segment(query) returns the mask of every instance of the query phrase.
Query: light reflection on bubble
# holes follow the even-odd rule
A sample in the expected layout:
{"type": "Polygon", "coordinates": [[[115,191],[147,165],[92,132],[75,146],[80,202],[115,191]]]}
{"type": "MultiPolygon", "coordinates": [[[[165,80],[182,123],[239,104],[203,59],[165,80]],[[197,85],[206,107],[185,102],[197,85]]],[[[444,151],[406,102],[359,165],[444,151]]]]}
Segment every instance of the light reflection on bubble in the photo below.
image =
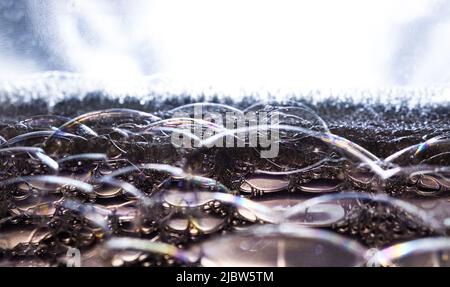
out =
{"type": "Polygon", "coordinates": [[[434,267],[449,266],[450,239],[443,237],[437,237],[435,238],[427,238],[414,240],[407,242],[394,245],[386,248],[376,253],[369,261],[368,265],[379,266],[385,266],[434,267]]]}

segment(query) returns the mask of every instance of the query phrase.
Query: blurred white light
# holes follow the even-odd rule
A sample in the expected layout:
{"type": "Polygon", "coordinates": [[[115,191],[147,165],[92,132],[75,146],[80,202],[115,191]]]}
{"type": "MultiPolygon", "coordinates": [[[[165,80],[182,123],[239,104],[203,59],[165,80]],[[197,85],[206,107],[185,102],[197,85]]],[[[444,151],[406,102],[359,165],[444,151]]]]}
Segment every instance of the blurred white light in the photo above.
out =
{"type": "MultiPolygon", "coordinates": [[[[113,88],[125,90],[142,76],[157,73],[163,74],[174,82],[196,89],[206,89],[211,86],[218,90],[231,91],[243,89],[283,89],[374,88],[403,84],[431,85],[450,82],[450,74],[446,68],[450,61],[447,51],[450,46],[450,41],[445,36],[450,29],[450,19],[441,19],[440,25],[432,26],[425,36],[410,39],[409,25],[433,18],[443,1],[437,0],[196,0],[114,0],[50,0],[46,1],[29,1],[27,14],[36,35],[46,50],[44,54],[58,60],[60,69],[109,80],[113,88]],[[396,59],[403,56],[400,48],[413,50],[404,39],[423,45],[426,49],[420,56],[407,59],[413,68],[404,69],[396,59]],[[395,73],[406,73],[408,80],[403,83],[395,78],[395,73]]],[[[34,71],[47,71],[46,59],[24,57],[19,53],[4,53],[2,33],[0,27],[0,58],[3,63],[0,74],[21,73],[25,70],[34,71]]]]}
{"type": "Polygon", "coordinates": [[[395,27],[400,23],[411,21],[428,13],[426,1],[389,1],[333,0],[297,1],[231,0],[227,1],[199,0],[187,1],[165,0],[154,2],[148,25],[152,31],[155,42],[160,48],[164,72],[191,85],[203,87],[210,85],[221,87],[268,87],[289,88],[308,87],[313,88],[342,87],[371,87],[389,84],[387,65],[396,40],[395,27]]]}

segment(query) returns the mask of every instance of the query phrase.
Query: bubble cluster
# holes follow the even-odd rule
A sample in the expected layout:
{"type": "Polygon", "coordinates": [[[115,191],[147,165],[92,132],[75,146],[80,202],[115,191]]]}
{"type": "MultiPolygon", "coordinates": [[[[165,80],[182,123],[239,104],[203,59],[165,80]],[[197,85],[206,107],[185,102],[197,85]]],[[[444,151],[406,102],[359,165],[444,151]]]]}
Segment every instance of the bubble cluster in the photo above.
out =
{"type": "MultiPolygon", "coordinates": [[[[450,190],[450,147],[447,133],[425,137],[418,141],[403,135],[377,144],[391,147],[379,152],[365,145],[365,137],[348,132],[352,123],[336,125],[338,118],[316,111],[304,104],[294,101],[257,103],[245,107],[214,103],[190,103],[149,113],[129,108],[102,109],[75,116],[46,115],[2,120],[0,126],[0,265],[15,266],[66,266],[71,259],[66,254],[74,248],[80,251],[81,266],[365,266],[448,265],[446,233],[449,229],[448,194],[450,190]],[[231,121],[237,121],[240,116],[250,112],[266,116],[269,120],[258,125],[230,126],[212,117],[194,118],[199,107],[205,115],[231,116],[231,121]],[[272,158],[260,156],[265,147],[260,141],[250,146],[251,132],[259,137],[266,129],[277,132],[278,155],[272,158]],[[188,148],[172,143],[175,132],[194,143],[188,148]],[[236,146],[220,146],[212,144],[231,137],[236,146]]],[[[389,113],[370,110],[383,118],[389,113]]]]}

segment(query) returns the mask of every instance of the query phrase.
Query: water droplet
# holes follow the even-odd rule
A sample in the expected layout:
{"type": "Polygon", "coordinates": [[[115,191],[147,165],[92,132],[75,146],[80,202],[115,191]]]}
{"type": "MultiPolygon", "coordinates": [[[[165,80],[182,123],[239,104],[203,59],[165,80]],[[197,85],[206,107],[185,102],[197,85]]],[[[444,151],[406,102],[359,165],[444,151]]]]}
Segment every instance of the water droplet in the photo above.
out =
{"type": "Polygon", "coordinates": [[[311,181],[310,182],[299,185],[299,190],[310,193],[326,193],[339,191],[340,187],[342,183],[341,181],[333,179],[315,179],[311,181]]]}
{"type": "Polygon", "coordinates": [[[122,193],[122,189],[119,187],[107,187],[103,188],[99,188],[95,190],[95,194],[100,198],[111,198],[120,196],[122,193]]]}
{"type": "Polygon", "coordinates": [[[175,219],[170,219],[168,223],[167,222],[167,227],[168,227],[172,230],[178,232],[183,232],[187,230],[189,225],[189,220],[186,218],[177,218],[175,219]]]}
{"type": "Polygon", "coordinates": [[[246,179],[241,186],[240,190],[245,193],[259,193],[257,192],[266,193],[270,193],[288,189],[289,184],[289,180],[282,176],[258,175],[252,175],[246,179]]]}

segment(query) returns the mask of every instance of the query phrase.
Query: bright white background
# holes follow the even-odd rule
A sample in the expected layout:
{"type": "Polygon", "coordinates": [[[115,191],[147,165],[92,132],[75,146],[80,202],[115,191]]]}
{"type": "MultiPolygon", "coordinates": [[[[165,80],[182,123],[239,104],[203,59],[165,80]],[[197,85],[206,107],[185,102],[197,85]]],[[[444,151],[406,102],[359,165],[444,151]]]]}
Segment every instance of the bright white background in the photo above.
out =
{"type": "Polygon", "coordinates": [[[450,1],[418,0],[312,0],[307,1],[269,0],[127,0],[66,0],[30,1],[0,0],[0,77],[56,70],[80,73],[126,83],[143,75],[162,74],[178,82],[195,87],[213,86],[219,89],[238,88],[256,89],[261,87],[295,89],[300,88],[367,88],[393,86],[429,86],[450,83],[450,1]]]}

